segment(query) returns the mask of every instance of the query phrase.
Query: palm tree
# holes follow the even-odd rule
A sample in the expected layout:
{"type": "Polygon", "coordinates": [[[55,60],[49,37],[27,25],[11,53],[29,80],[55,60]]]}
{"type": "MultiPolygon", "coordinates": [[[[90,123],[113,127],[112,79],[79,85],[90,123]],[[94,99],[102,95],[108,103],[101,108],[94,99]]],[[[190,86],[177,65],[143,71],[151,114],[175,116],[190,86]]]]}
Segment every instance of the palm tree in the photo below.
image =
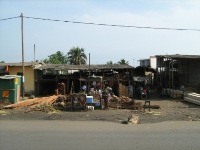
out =
{"type": "Polygon", "coordinates": [[[84,53],[84,49],[82,48],[77,47],[73,47],[73,49],[72,47],[68,53],[67,52],[68,56],[68,61],[70,64],[77,65],[86,64],[87,58],[86,54],[84,53]]]}
{"type": "Polygon", "coordinates": [[[110,65],[112,65],[115,64],[111,61],[109,61],[105,64],[110,65]]]}
{"type": "Polygon", "coordinates": [[[118,64],[123,65],[128,65],[130,63],[124,59],[120,59],[122,60],[118,61],[118,64]]]}

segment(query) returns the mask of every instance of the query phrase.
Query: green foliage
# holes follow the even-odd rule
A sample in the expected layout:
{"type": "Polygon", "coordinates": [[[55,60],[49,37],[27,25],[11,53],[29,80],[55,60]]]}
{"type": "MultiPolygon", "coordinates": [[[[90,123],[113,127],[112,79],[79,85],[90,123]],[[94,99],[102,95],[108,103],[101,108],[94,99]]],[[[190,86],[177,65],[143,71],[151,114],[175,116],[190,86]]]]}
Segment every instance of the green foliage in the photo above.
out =
{"type": "Polygon", "coordinates": [[[117,65],[115,64],[122,65],[129,65],[129,62],[124,59],[122,59],[116,63],[113,63],[113,61],[109,61],[105,64],[110,65],[117,65]]]}
{"type": "Polygon", "coordinates": [[[57,64],[63,64],[67,63],[67,58],[62,52],[58,51],[56,53],[49,56],[48,55],[49,58],[44,60],[44,63],[57,64]]]}
{"type": "Polygon", "coordinates": [[[4,61],[0,61],[0,63],[6,63],[4,61]]]}
{"type": "Polygon", "coordinates": [[[117,64],[124,65],[128,65],[130,63],[124,59],[121,59],[120,62],[119,60],[117,64]]]}
{"type": "Polygon", "coordinates": [[[73,47],[73,49],[72,47],[68,53],[67,52],[68,56],[68,60],[69,64],[77,65],[86,64],[87,58],[86,54],[85,53],[83,48],[75,47],[73,47]]]}
{"type": "Polygon", "coordinates": [[[49,59],[45,59],[42,61],[46,64],[50,63],[49,62],[49,59]]]}
{"type": "Polygon", "coordinates": [[[111,61],[109,61],[105,64],[110,65],[112,65],[115,64],[111,61]]]}

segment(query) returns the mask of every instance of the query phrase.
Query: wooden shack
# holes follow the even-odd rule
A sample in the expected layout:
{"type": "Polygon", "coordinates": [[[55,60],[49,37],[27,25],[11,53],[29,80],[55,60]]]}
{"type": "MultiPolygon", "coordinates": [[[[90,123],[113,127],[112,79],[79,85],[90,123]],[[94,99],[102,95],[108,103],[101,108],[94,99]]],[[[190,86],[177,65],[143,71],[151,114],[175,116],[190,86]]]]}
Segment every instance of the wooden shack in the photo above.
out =
{"type": "Polygon", "coordinates": [[[35,84],[35,90],[36,96],[41,96],[54,94],[55,90],[56,88],[57,90],[58,83],[62,83],[61,82],[65,84],[65,94],[76,93],[80,92],[81,86],[84,80],[88,78],[88,76],[102,76],[102,81],[107,82],[112,88],[115,95],[120,96],[128,96],[128,83],[133,81],[133,73],[134,69],[132,66],[128,65],[116,65],[118,64],[112,65],[80,65],[58,64],[46,64],[39,67],[35,68],[36,72],[35,77],[36,77],[35,84]]]}

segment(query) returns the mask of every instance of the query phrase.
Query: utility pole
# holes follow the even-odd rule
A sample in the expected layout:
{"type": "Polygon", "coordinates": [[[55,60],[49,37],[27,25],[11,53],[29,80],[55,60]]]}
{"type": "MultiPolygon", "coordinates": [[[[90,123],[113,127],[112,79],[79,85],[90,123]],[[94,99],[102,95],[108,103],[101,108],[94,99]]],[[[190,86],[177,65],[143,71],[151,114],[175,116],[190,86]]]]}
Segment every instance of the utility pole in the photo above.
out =
{"type": "Polygon", "coordinates": [[[34,45],[34,63],[35,61],[35,43],[34,45]]]}
{"type": "Polygon", "coordinates": [[[90,52],[89,54],[89,77],[90,75],[90,52]]]}
{"type": "MultiPolygon", "coordinates": [[[[90,77],[90,52],[89,55],[89,76],[87,77],[90,77]]],[[[90,88],[90,78],[88,78],[88,92],[90,88]]]]}
{"type": "Polygon", "coordinates": [[[22,45],[22,98],[24,98],[25,88],[25,76],[24,78],[25,73],[24,60],[24,48],[23,33],[23,14],[22,12],[20,16],[21,18],[21,31],[22,45]]]}

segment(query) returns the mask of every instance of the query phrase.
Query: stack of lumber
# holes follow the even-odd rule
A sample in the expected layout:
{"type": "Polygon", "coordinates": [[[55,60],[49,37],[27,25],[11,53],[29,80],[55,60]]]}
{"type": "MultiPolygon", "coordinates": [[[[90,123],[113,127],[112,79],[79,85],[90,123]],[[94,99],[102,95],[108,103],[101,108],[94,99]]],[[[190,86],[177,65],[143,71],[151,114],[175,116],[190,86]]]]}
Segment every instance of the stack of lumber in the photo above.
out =
{"type": "Polygon", "coordinates": [[[185,93],[184,100],[194,104],[200,105],[200,94],[196,93],[187,93],[186,95],[185,93]]]}
{"type": "Polygon", "coordinates": [[[59,96],[48,96],[50,97],[46,97],[31,99],[26,100],[13,104],[11,104],[3,107],[6,109],[24,108],[23,107],[35,108],[36,106],[46,104],[51,105],[57,100],[59,96]]]}

